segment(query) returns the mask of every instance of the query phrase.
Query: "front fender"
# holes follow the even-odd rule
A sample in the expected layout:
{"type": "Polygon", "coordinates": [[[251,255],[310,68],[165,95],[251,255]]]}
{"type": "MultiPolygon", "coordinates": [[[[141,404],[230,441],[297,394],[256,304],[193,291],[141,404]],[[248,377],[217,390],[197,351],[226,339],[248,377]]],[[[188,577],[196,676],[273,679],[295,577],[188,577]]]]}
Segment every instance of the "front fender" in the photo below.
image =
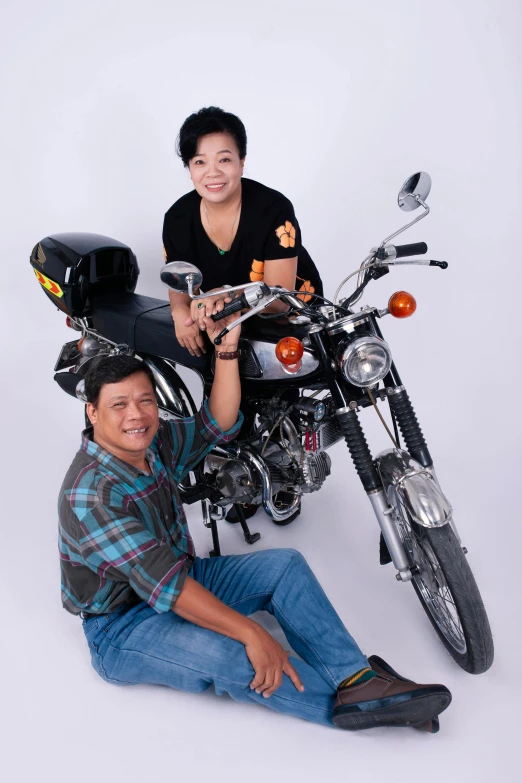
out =
{"type": "Polygon", "coordinates": [[[391,506],[396,507],[397,503],[402,503],[412,520],[422,526],[428,528],[441,527],[452,520],[452,509],[451,505],[439,487],[429,469],[425,468],[413,459],[409,453],[403,450],[392,448],[381,452],[376,459],[376,466],[382,481],[387,499],[391,506]]]}

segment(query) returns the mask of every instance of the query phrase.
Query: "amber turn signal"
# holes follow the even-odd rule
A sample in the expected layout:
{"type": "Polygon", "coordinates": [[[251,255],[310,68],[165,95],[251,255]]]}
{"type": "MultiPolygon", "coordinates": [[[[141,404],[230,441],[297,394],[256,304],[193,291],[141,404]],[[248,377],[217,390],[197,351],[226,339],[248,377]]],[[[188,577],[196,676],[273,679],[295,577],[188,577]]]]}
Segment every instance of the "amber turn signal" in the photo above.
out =
{"type": "Polygon", "coordinates": [[[405,291],[398,291],[391,296],[388,303],[389,312],[396,318],[405,318],[411,316],[416,311],[417,305],[415,298],[409,293],[405,291]]]}
{"type": "Polygon", "coordinates": [[[289,366],[298,364],[301,360],[304,352],[304,348],[302,342],[298,339],[294,337],[285,337],[278,342],[275,348],[276,358],[284,365],[289,366]]]}

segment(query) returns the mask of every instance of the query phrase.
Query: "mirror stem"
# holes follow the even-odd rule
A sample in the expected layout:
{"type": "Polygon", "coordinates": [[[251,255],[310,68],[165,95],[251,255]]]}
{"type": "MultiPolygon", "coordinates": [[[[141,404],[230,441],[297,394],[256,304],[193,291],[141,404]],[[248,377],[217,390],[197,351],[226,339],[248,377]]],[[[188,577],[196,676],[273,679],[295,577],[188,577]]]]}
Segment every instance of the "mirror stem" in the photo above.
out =
{"type": "Polygon", "coordinates": [[[426,203],[418,196],[412,194],[408,196],[412,198],[424,208],[424,213],[415,218],[415,219],[398,230],[382,241],[379,247],[383,247],[391,240],[424,218],[430,213],[430,209],[426,203]]]}

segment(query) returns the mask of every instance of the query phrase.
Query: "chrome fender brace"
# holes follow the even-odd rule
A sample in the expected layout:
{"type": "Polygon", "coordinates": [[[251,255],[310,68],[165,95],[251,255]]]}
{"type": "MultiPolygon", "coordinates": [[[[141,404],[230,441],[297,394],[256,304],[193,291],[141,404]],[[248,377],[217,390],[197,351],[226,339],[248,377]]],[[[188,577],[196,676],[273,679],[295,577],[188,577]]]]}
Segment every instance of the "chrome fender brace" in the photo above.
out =
{"type": "Polygon", "coordinates": [[[397,579],[408,582],[412,577],[409,562],[394,519],[394,512],[397,502],[402,503],[413,521],[424,527],[440,527],[452,522],[452,507],[440,488],[433,473],[414,460],[409,453],[400,449],[390,448],[380,453],[374,462],[383,485],[383,489],[368,494],[391,558],[398,572],[397,579]]]}

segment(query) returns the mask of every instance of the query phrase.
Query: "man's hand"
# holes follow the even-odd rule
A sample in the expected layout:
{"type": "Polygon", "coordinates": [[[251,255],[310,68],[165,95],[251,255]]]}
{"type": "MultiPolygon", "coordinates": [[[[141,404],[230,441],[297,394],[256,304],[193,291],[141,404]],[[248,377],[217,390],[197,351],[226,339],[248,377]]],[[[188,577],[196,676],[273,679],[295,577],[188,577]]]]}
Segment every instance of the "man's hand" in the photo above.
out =
{"type": "MultiPolygon", "coordinates": [[[[201,329],[206,332],[209,338],[212,342],[219,335],[221,331],[242,314],[239,312],[217,322],[212,321],[210,317],[202,316],[200,322],[201,329]]],[[[220,345],[215,347],[219,351],[233,351],[237,349],[239,339],[241,330],[240,324],[224,336],[220,345]]]]}
{"type": "Polygon", "coordinates": [[[205,344],[199,326],[188,318],[189,312],[188,308],[179,309],[179,310],[173,310],[172,313],[176,338],[181,346],[187,349],[192,356],[200,356],[206,352],[205,344]]]}
{"type": "Polygon", "coordinates": [[[298,691],[303,692],[304,687],[295,669],[288,661],[288,655],[274,638],[257,623],[250,618],[246,617],[222,602],[208,590],[191,577],[187,576],[173,609],[176,614],[188,621],[236,640],[244,645],[246,653],[255,672],[255,676],[249,686],[258,693],[263,693],[263,697],[268,697],[281,685],[283,673],[287,674],[298,691]]]}
{"type": "Polygon", "coordinates": [[[303,693],[304,687],[295,669],[288,659],[288,654],[274,638],[256,623],[251,638],[245,645],[246,653],[255,671],[255,676],[249,687],[267,699],[282,685],[283,673],[288,675],[297,690],[303,693]]]}

